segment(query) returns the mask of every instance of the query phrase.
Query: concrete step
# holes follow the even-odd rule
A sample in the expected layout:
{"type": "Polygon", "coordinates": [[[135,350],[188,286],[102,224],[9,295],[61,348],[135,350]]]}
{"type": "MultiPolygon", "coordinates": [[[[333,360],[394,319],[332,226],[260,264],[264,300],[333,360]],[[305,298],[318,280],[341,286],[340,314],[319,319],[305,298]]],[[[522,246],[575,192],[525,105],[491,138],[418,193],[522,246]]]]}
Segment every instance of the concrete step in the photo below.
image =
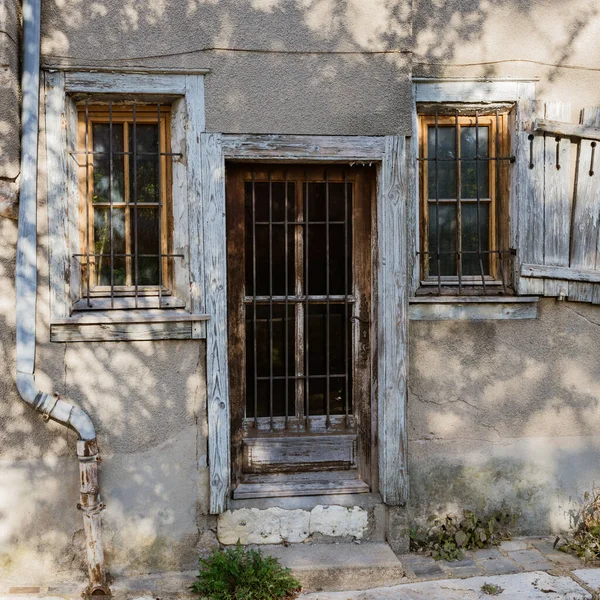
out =
{"type": "Polygon", "coordinates": [[[301,583],[305,591],[331,591],[362,590],[374,587],[390,586],[402,582],[404,571],[400,562],[387,543],[335,544],[306,544],[279,545],[263,545],[259,547],[263,553],[276,557],[282,565],[291,569],[293,574],[301,583]]]}

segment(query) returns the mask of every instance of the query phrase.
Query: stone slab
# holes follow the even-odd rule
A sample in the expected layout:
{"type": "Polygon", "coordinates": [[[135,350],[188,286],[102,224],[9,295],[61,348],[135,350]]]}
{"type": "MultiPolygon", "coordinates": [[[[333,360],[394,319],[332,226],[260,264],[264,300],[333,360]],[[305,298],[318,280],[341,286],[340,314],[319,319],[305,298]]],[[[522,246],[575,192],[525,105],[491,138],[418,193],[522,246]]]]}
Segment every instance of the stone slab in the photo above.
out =
{"type": "Polygon", "coordinates": [[[503,556],[497,548],[485,548],[480,550],[471,551],[470,554],[475,560],[484,560],[497,558],[501,558],[503,556]]]}
{"type": "Polygon", "coordinates": [[[600,569],[597,568],[593,569],[578,569],[571,572],[580,579],[586,584],[595,589],[600,589],[600,569]]]}
{"type": "Polygon", "coordinates": [[[554,568],[553,563],[548,560],[543,554],[536,550],[520,550],[513,552],[508,552],[508,556],[520,565],[526,570],[545,570],[554,568]]]}
{"type": "Polygon", "coordinates": [[[527,542],[523,540],[519,540],[515,539],[516,540],[510,540],[501,542],[500,549],[505,552],[509,552],[522,550],[526,550],[530,546],[527,542]]]}
{"type": "Polygon", "coordinates": [[[387,544],[381,543],[365,543],[360,545],[354,544],[300,544],[287,546],[261,546],[261,552],[278,558],[282,565],[290,568],[306,590],[363,590],[376,586],[397,584],[403,579],[404,571],[401,563],[387,544]]]}
{"type": "Polygon", "coordinates": [[[520,565],[519,565],[512,560],[504,557],[491,559],[481,561],[480,563],[486,572],[493,575],[508,574],[521,572],[523,570],[520,565]]]}
{"type": "Polygon", "coordinates": [[[494,584],[504,588],[503,593],[498,597],[504,600],[592,600],[592,595],[570,578],[552,576],[544,572],[532,572],[509,575],[476,577],[468,579],[439,580],[434,582],[411,583],[384,588],[373,589],[366,593],[358,591],[344,592],[315,593],[304,596],[304,600],[481,600],[491,598],[480,590],[484,583],[494,584]]]}

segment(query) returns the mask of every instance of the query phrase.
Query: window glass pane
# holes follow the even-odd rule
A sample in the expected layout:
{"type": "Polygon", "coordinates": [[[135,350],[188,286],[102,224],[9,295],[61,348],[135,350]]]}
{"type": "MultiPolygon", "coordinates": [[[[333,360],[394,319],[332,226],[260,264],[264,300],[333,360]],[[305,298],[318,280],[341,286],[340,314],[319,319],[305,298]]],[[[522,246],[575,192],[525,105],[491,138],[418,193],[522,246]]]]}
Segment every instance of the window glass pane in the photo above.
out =
{"type": "Polygon", "coordinates": [[[295,197],[295,184],[288,182],[287,199],[287,247],[287,261],[285,249],[285,221],[284,207],[286,199],[285,182],[272,182],[272,219],[273,223],[269,229],[269,182],[255,182],[255,191],[256,245],[253,250],[252,193],[252,181],[245,182],[245,261],[246,295],[254,295],[253,284],[253,252],[256,252],[256,295],[270,295],[270,273],[272,268],[272,277],[273,295],[293,295],[295,291],[294,281],[295,249],[294,203],[295,197]],[[272,252],[270,261],[269,235],[271,230],[272,238],[272,252]],[[287,291],[285,280],[287,262],[287,291]]]}
{"type": "MultiPolygon", "coordinates": [[[[310,415],[326,415],[326,398],[327,351],[327,308],[325,304],[310,304],[309,311],[308,325],[309,351],[308,356],[309,380],[309,407],[310,415]]],[[[344,304],[330,304],[329,309],[329,410],[331,415],[345,414],[345,372],[344,353],[351,353],[351,334],[348,330],[348,348],[345,348],[346,335],[345,326],[350,326],[346,322],[344,304]]]]}
{"type": "Polygon", "coordinates": [[[449,126],[439,126],[437,138],[437,152],[436,149],[436,143],[435,126],[428,126],[428,158],[433,159],[437,156],[439,160],[437,163],[437,179],[436,176],[436,162],[432,160],[427,161],[428,181],[428,199],[435,199],[438,192],[439,198],[443,199],[456,198],[456,166],[455,139],[456,131],[455,127],[449,126]]]}
{"type": "MultiPolygon", "coordinates": [[[[479,161],[478,167],[475,160],[461,160],[461,198],[477,198],[477,189],[476,182],[478,168],[479,194],[479,198],[489,198],[489,160],[479,161]]],[[[463,126],[461,129],[461,159],[468,159],[477,157],[486,159],[489,158],[489,138],[487,126],[463,126]],[[479,129],[479,138],[477,141],[476,130],[479,129]],[[478,150],[476,153],[476,146],[478,150]]]]}
{"type": "Polygon", "coordinates": [[[129,169],[130,173],[130,191],[131,203],[135,202],[135,192],[137,187],[137,199],[138,203],[147,202],[159,202],[159,149],[158,124],[137,124],[135,133],[136,141],[134,148],[134,127],[132,123],[129,127],[129,144],[130,152],[135,152],[130,157],[129,169]],[[134,162],[136,163],[137,182],[134,177],[134,162]]]}
{"type": "MultiPolygon", "coordinates": [[[[440,276],[455,276],[457,273],[456,260],[456,204],[439,204],[439,228],[440,276]]],[[[437,251],[437,209],[436,204],[429,202],[429,276],[438,276],[437,251]]]]}
{"type": "MultiPolygon", "coordinates": [[[[462,203],[462,240],[463,252],[475,252],[475,254],[463,254],[463,275],[481,275],[481,267],[479,262],[478,249],[477,203],[462,203]]],[[[486,252],[489,248],[489,203],[480,203],[480,218],[479,237],[481,241],[481,250],[486,252]]],[[[490,258],[488,254],[482,254],[481,258],[482,262],[484,275],[489,275],[489,270],[490,258]]]]}
{"type": "MultiPolygon", "coordinates": [[[[343,295],[352,291],[351,265],[352,243],[352,185],[348,184],[347,194],[344,193],[344,184],[339,182],[329,182],[329,295],[343,295]],[[347,214],[347,241],[344,223],[344,215],[347,214]],[[349,291],[344,291],[345,281],[345,269],[349,291]],[[347,197],[348,207],[343,207],[347,197]]],[[[324,222],[327,216],[325,211],[326,197],[326,183],[311,183],[308,188],[309,219],[308,226],[308,294],[313,295],[323,295],[327,293],[327,226],[324,222]]]]}
{"type": "MultiPolygon", "coordinates": [[[[92,123],[93,151],[93,202],[110,202],[110,161],[109,157],[110,145],[110,125],[106,123],[92,123]]],[[[112,192],[112,203],[124,202],[124,159],[123,154],[113,154],[123,152],[124,147],[123,140],[123,124],[113,124],[112,147],[113,157],[112,192]]]]}
{"type": "MultiPolygon", "coordinates": [[[[157,255],[160,253],[159,230],[159,211],[158,207],[149,208],[137,207],[137,241],[138,263],[138,285],[159,285],[159,260],[158,256],[139,256],[148,254],[157,255]]],[[[131,241],[132,253],[135,253],[136,225],[136,211],[135,207],[130,207],[131,241]]],[[[135,264],[132,260],[132,281],[135,285],[135,264]]]]}
{"type": "MultiPolygon", "coordinates": [[[[94,212],[94,253],[103,256],[96,256],[96,279],[97,285],[111,285],[110,269],[111,263],[110,226],[111,220],[109,207],[95,207],[94,212]]],[[[112,225],[114,254],[125,254],[125,216],[123,208],[112,208],[112,225]]],[[[113,281],[114,285],[126,285],[125,257],[114,257],[114,274],[113,281]]]]}
{"type": "MultiPolygon", "coordinates": [[[[270,321],[270,309],[268,305],[260,304],[256,308],[257,381],[257,416],[262,417],[269,416],[270,398],[270,383],[268,379],[271,371],[270,352],[270,323],[272,323],[273,339],[272,367],[273,371],[273,416],[285,416],[286,335],[287,325],[287,365],[288,385],[288,416],[295,414],[294,367],[295,350],[294,306],[290,304],[287,308],[287,319],[285,305],[275,303],[272,308],[274,318],[270,321]]],[[[254,417],[254,340],[253,305],[246,307],[246,417],[254,417]]]]}

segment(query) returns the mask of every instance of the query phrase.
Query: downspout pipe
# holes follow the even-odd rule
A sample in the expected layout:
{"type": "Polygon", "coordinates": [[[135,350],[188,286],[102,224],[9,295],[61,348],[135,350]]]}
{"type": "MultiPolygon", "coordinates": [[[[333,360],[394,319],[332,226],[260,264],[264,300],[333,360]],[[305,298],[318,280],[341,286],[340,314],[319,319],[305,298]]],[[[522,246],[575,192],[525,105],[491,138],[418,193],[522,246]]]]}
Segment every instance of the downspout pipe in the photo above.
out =
{"type": "Polygon", "coordinates": [[[16,384],[21,398],[31,407],[42,414],[45,420],[53,420],[73,430],[78,436],[77,447],[80,475],[80,501],[77,505],[83,515],[89,578],[88,595],[110,595],[104,563],[100,513],[104,506],[101,501],[98,474],[99,453],[94,425],[85,411],[65,401],[57,394],[48,394],[37,389],[34,378],[35,359],[37,274],[37,195],[40,52],[41,0],[23,0],[22,123],[21,146],[21,169],[16,268],[16,384]]]}

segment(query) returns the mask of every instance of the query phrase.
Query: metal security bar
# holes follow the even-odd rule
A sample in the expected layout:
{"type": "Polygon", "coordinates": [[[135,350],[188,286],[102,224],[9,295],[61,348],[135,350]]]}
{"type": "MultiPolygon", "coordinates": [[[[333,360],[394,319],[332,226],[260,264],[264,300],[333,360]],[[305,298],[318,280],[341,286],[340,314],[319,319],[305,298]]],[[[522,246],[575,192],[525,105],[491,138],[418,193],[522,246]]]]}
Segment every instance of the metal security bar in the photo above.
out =
{"type": "Polygon", "coordinates": [[[287,171],[265,169],[261,174],[252,172],[244,184],[245,206],[245,255],[246,391],[245,420],[255,428],[270,431],[281,429],[308,430],[349,428],[352,416],[352,310],[355,300],[352,291],[352,184],[345,175],[333,178],[326,169],[318,179],[305,172],[303,178],[289,176],[287,171]]]}
{"type": "Polygon", "coordinates": [[[87,308],[94,308],[94,298],[110,298],[110,307],[115,308],[115,297],[134,297],[134,309],[140,306],[140,297],[157,296],[157,307],[163,307],[163,296],[170,295],[169,280],[172,260],[184,256],[168,252],[167,218],[169,171],[166,159],[182,155],[169,151],[168,124],[169,107],[134,103],[127,105],[110,101],[107,105],[92,104],[86,99],[79,107],[79,149],[70,153],[78,159],[85,216],[84,250],[72,256],[81,262],[83,288],[82,293],[87,308]]]}
{"type": "Polygon", "coordinates": [[[422,208],[422,285],[419,293],[447,293],[510,294],[510,263],[514,253],[508,246],[507,182],[508,178],[508,164],[514,162],[514,156],[508,156],[507,113],[499,110],[485,112],[458,110],[440,113],[437,109],[420,117],[421,137],[420,148],[422,208]]]}

